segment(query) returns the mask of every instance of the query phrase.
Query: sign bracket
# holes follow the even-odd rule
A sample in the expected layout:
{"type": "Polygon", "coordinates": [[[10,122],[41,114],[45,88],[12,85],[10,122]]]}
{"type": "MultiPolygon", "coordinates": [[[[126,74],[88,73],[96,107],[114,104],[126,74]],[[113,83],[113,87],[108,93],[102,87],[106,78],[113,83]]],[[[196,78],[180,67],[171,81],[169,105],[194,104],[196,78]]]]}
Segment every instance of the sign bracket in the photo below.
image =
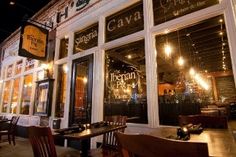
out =
{"type": "Polygon", "coordinates": [[[51,21],[48,23],[51,25],[49,25],[46,23],[44,24],[35,20],[31,19],[24,19],[24,21],[31,22],[35,23],[46,28],[53,29],[53,22],[51,21]]]}

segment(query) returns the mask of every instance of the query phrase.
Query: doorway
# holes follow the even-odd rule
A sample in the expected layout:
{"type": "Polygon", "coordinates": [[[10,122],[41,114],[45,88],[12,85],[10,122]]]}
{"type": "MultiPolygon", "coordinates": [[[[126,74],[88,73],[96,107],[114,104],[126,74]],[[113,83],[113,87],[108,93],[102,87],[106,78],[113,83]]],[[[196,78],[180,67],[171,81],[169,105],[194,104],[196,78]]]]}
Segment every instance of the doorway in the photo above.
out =
{"type": "Polygon", "coordinates": [[[71,93],[70,114],[70,118],[69,125],[71,126],[81,124],[91,123],[91,117],[92,101],[92,97],[93,77],[93,55],[90,55],[74,60],[72,64],[72,72],[71,93]]]}

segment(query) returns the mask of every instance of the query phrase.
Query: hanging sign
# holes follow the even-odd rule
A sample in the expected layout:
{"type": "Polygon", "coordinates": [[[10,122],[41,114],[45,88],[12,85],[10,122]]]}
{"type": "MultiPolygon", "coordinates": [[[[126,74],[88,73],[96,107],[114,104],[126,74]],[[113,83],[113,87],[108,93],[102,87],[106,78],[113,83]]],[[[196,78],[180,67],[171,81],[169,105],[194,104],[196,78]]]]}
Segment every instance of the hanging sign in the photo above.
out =
{"type": "Polygon", "coordinates": [[[20,43],[19,48],[18,55],[21,56],[27,57],[40,60],[46,60],[47,56],[47,44],[48,34],[48,30],[28,22],[27,22],[22,26],[21,30],[20,43]]]}

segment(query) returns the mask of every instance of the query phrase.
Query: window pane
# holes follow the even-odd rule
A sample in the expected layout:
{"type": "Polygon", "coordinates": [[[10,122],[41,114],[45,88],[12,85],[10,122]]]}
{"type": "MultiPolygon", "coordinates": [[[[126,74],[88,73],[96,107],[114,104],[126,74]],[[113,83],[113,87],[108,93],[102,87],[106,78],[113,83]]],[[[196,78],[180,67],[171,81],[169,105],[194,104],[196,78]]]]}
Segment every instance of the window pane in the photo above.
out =
{"type": "Polygon", "coordinates": [[[145,62],[144,41],[143,40],[132,43],[116,48],[106,51],[105,63],[106,63],[105,67],[106,73],[105,80],[104,109],[105,116],[116,115],[124,115],[128,116],[128,122],[139,123],[147,123],[147,111],[146,88],[146,79],[145,62]]]}
{"type": "Polygon", "coordinates": [[[66,100],[66,90],[67,74],[67,70],[68,72],[67,66],[65,63],[64,65],[60,65],[58,69],[58,75],[57,79],[58,77],[57,92],[57,96],[56,111],[55,116],[58,117],[63,117],[64,115],[64,107],[66,100]]]}
{"type": "Polygon", "coordinates": [[[7,81],[6,83],[5,81],[4,87],[3,96],[2,111],[3,112],[7,112],[7,108],[9,103],[10,89],[10,85],[11,81],[7,81]]]}
{"type": "Polygon", "coordinates": [[[13,64],[11,65],[9,65],[7,69],[7,78],[12,76],[13,68],[13,64]]]}
{"type": "Polygon", "coordinates": [[[13,88],[13,92],[11,104],[10,111],[12,113],[16,113],[18,101],[19,92],[20,78],[18,78],[14,80],[13,88]]]}
{"type": "Polygon", "coordinates": [[[158,69],[158,89],[160,123],[168,125],[178,125],[178,115],[202,114],[213,115],[225,115],[227,112],[227,106],[232,102],[236,102],[236,93],[231,64],[231,58],[229,50],[226,28],[224,22],[223,16],[219,16],[206,20],[192,26],[172,32],[168,34],[156,36],[157,59],[158,69]],[[213,106],[216,109],[208,109],[213,106]]]}
{"type": "Polygon", "coordinates": [[[30,101],[32,90],[32,75],[26,75],[24,78],[24,84],[23,88],[21,104],[21,108],[20,113],[23,114],[29,114],[30,101]]]}
{"type": "Polygon", "coordinates": [[[140,31],[144,29],[143,10],[143,3],[141,2],[139,2],[135,4],[110,16],[106,18],[106,42],[108,42],[121,37],[140,31]]]}
{"type": "Polygon", "coordinates": [[[23,60],[21,60],[16,63],[15,74],[16,75],[20,73],[21,73],[22,65],[23,64],[23,60]]]}
{"type": "Polygon", "coordinates": [[[208,7],[219,3],[219,0],[153,0],[154,20],[155,25],[160,24],[167,21],[177,18],[190,13],[203,9],[208,7]]]}
{"type": "Polygon", "coordinates": [[[35,60],[30,58],[27,58],[25,65],[25,71],[27,71],[34,68],[35,60]]]}
{"type": "Polygon", "coordinates": [[[37,72],[37,78],[38,82],[40,80],[42,80],[46,78],[45,73],[45,71],[43,70],[41,70],[37,72]]]}
{"type": "Polygon", "coordinates": [[[2,71],[4,72],[2,73],[3,75],[4,80],[6,77],[6,67],[3,67],[2,71]]]}
{"type": "Polygon", "coordinates": [[[67,57],[68,53],[68,47],[69,39],[67,38],[63,38],[62,40],[61,38],[60,44],[60,48],[59,59],[66,57],[67,57]]]}
{"type": "Polygon", "coordinates": [[[91,48],[97,46],[98,42],[98,23],[96,23],[78,32],[76,32],[74,36],[75,36],[74,43],[74,52],[73,52],[74,54],[91,48]]]}
{"type": "Polygon", "coordinates": [[[76,78],[74,92],[74,98],[75,100],[73,116],[73,123],[80,122],[85,123],[89,123],[91,118],[90,118],[91,116],[87,109],[91,107],[92,106],[87,106],[88,104],[88,99],[87,101],[88,95],[88,83],[87,85],[88,80],[89,70],[88,71],[89,66],[89,62],[86,60],[87,61],[82,61],[78,63],[75,65],[76,73],[76,78]]]}

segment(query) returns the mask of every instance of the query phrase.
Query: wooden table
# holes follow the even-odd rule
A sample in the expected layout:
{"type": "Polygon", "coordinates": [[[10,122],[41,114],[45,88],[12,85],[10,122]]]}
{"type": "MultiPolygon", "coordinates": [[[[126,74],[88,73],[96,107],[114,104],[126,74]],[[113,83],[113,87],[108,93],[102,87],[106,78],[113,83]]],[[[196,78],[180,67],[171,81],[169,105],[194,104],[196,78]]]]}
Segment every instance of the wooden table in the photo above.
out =
{"type": "MultiPolygon", "coordinates": [[[[236,157],[236,142],[233,136],[233,132],[227,129],[204,129],[204,131],[200,134],[191,134],[190,140],[186,142],[204,142],[208,143],[209,155],[213,157],[236,157]]],[[[154,130],[149,134],[153,136],[162,137],[175,136],[176,134],[176,129],[178,128],[170,127],[161,127],[154,130]]]]}
{"type": "Polygon", "coordinates": [[[7,119],[2,119],[1,118],[0,123],[5,123],[11,121],[7,119]]]}
{"type": "Polygon", "coordinates": [[[95,128],[88,128],[80,132],[73,133],[62,135],[56,133],[52,134],[57,138],[62,138],[72,140],[77,140],[81,141],[82,147],[82,156],[87,156],[88,148],[87,142],[86,140],[96,136],[102,135],[106,133],[122,129],[126,128],[128,126],[124,125],[119,126],[117,125],[106,125],[108,126],[104,126],[95,128]]]}

